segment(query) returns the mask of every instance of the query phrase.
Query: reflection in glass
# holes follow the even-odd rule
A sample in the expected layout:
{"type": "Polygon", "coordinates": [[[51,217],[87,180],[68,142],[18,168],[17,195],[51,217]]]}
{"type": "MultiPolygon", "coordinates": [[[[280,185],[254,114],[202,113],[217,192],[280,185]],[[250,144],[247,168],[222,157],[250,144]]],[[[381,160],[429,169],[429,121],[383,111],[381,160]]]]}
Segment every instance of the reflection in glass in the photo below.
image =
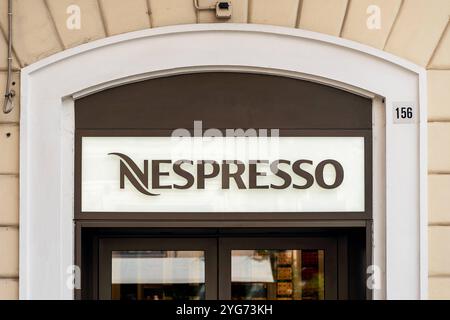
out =
{"type": "Polygon", "coordinates": [[[205,260],[203,251],[112,251],[112,289],[111,296],[113,300],[196,300],[205,299],[205,260]]]}
{"type": "Polygon", "coordinates": [[[324,300],[324,250],[232,250],[232,300],[324,300]]]}

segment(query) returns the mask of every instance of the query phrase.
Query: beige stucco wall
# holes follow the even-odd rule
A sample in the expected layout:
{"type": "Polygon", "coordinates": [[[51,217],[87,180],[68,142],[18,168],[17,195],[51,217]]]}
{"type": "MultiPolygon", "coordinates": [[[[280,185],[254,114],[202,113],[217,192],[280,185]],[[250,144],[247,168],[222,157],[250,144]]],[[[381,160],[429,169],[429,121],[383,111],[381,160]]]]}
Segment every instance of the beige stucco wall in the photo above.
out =
{"type": "MultiPolygon", "coordinates": [[[[450,240],[450,28],[450,0],[232,0],[234,14],[230,22],[270,24],[315,31],[360,42],[405,58],[427,69],[429,81],[429,230],[429,298],[450,299],[450,255],[448,251],[450,240]],[[378,5],[381,10],[381,29],[369,30],[365,24],[369,16],[366,12],[369,5],[378,5]]],[[[20,69],[56,52],[101,38],[131,31],[168,25],[195,23],[217,23],[213,12],[196,12],[191,0],[13,0],[14,11],[13,38],[15,91],[19,93],[20,69]],[[66,10],[71,3],[81,7],[81,30],[69,30],[66,26],[67,15],[66,10]]],[[[18,297],[19,159],[19,123],[20,101],[15,97],[16,109],[9,115],[0,114],[0,299],[14,299],[18,297]]],[[[7,0],[0,0],[0,89],[5,88],[7,62],[6,58],[7,0]]],[[[212,0],[199,0],[201,5],[212,4],[212,0]]]]}

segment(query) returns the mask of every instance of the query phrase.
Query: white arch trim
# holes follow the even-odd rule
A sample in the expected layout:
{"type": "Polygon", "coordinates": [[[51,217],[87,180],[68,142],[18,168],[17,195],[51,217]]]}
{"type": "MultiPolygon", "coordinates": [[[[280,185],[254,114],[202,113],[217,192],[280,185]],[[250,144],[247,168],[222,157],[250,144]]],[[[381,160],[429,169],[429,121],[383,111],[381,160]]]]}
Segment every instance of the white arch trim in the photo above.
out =
{"type": "Polygon", "coordinates": [[[298,29],[252,24],[195,24],[149,29],[102,39],[61,52],[22,69],[21,93],[20,158],[20,299],[73,299],[73,292],[66,284],[68,277],[67,268],[73,264],[74,233],[73,229],[74,129],[74,99],[110,87],[154,77],[183,73],[221,70],[266,73],[307,79],[342,88],[374,99],[374,144],[379,152],[374,157],[374,261],[382,270],[381,290],[375,290],[375,298],[402,299],[427,298],[427,138],[426,71],[421,67],[382,51],[343,39],[298,29]],[[411,124],[393,124],[391,107],[394,102],[412,102],[417,106],[418,122],[411,124]]]}

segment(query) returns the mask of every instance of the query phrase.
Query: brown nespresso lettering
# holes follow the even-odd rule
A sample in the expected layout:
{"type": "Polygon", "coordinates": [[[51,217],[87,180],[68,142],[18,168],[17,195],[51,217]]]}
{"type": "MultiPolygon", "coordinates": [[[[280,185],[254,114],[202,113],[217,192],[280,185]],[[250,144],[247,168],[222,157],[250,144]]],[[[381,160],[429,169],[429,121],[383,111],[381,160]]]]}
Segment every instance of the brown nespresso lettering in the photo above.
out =
{"type": "Polygon", "coordinates": [[[314,177],[308,172],[302,169],[301,166],[303,164],[308,164],[312,166],[313,162],[309,160],[298,160],[296,161],[295,161],[292,167],[293,170],[295,174],[301,177],[306,181],[304,185],[298,185],[294,184],[293,187],[297,189],[307,189],[311,187],[313,185],[314,181],[314,177]]]}
{"type": "Polygon", "coordinates": [[[205,189],[205,181],[206,179],[210,179],[215,177],[219,175],[220,169],[219,164],[215,161],[211,161],[205,160],[203,161],[199,161],[197,164],[197,188],[200,189],[205,189]],[[205,171],[205,167],[207,163],[211,166],[212,170],[208,175],[205,171]]]}
{"type": "Polygon", "coordinates": [[[269,163],[269,161],[265,160],[257,160],[255,161],[251,161],[249,165],[249,189],[267,189],[270,187],[267,185],[258,185],[257,180],[258,176],[264,176],[268,175],[264,172],[259,172],[257,166],[258,163],[269,163]]]}
{"type": "Polygon", "coordinates": [[[279,177],[283,180],[283,184],[279,185],[271,184],[271,188],[276,189],[285,189],[291,185],[292,179],[290,175],[286,172],[280,169],[279,163],[280,164],[286,164],[290,165],[291,163],[290,161],[281,159],[277,161],[273,161],[270,166],[271,172],[275,175],[279,177]]]}
{"type": "Polygon", "coordinates": [[[160,177],[163,176],[169,176],[169,172],[162,172],[160,169],[160,164],[172,164],[171,160],[153,160],[152,163],[152,189],[170,189],[173,187],[170,185],[161,185],[160,182],[160,177]]]}
{"type": "Polygon", "coordinates": [[[245,166],[243,162],[239,161],[235,160],[237,161],[228,161],[222,164],[222,188],[225,189],[230,189],[230,178],[234,179],[235,182],[239,190],[240,189],[246,189],[245,183],[244,182],[242,178],[242,176],[245,171],[245,166]],[[233,173],[230,172],[230,164],[232,164],[236,167],[236,171],[233,173]]]}
{"type": "MultiPolygon", "coordinates": [[[[204,189],[208,180],[221,176],[221,189],[230,189],[230,181],[233,180],[238,189],[273,189],[282,190],[291,187],[295,189],[308,189],[316,182],[318,186],[324,189],[336,189],[344,182],[344,168],[337,160],[327,159],[319,162],[315,169],[313,161],[305,159],[301,159],[292,163],[288,160],[281,159],[270,162],[266,160],[252,160],[247,164],[237,160],[225,160],[220,163],[213,160],[203,160],[195,162],[191,160],[180,160],[176,161],[159,159],[151,161],[152,170],[151,179],[152,190],[165,189],[191,189],[195,184],[197,189],[204,189]],[[161,164],[171,165],[175,175],[185,179],[185,184],[161,184],[161,177],[168,177],[173,173],[161,170],[161,164]],[[258,182],[258,178],[267,176],[267,172],[261,170],[263,164],[269,164],[270,172],[281,180],[281,184],[265,184],[258,182]],[[332,166],[335,173],[333,182],[325,181],[324,172],[327,165],[332,166]],[[301,184],[293,183],[293,177],[302,178],[305,182],[301,184]],[[247,168],[248,174],[245,174],[247,168]]],[[[151,196],[160,195],[150,192],[149,187],[150,180],[149,173],[149,160],[143,160],[143,170],[127,155],[120,153],[109,153],[120,158],[120,188],[125,189],[125,177],[140,193],[151,196]]]]}
{"type": "Polygon", "coordinates": [[[193,161],[189,160],[179,160],[174,163],[173,168],[174,172],[181,177],[187,180],[185,185],[180,185],[174,184],[174,188],[177,189],[188,189],[190,188],[194,185],[195,181],[194,176],[189,172],[185,170],[181,167],[181,165],[186,163],[187,164],[193,165],[193,161]]]}
{"type": "Polygon", "coordinates": [[[344,177],[344,170],[341,164],[335,160],[329,159],[328,159],[319,163],[315,171],[316,180],[319,186],[325,189],[332,189],[336,188],[340,185],[342,184],[344,177]],[[333,166],[335,170],[336,174],[335,182],[329,185],[324,180],[323,174],[325,166],[329,164],[333,166]]]}
{"type": "Polygon", "coordinates": [[[140,192],[146,195],[153,196],[160,195],[158,194],[154,194],[147,191],[148,187],[148,160],[144,160],[144,171],[141,171],[137,165],[127,156],[121,153],[109,153],[109,155],[116,155],[121,159],[120,164],[120,188],[123,189],[125,188],[125,177],[127,177],[131,184],[140,192]]]}

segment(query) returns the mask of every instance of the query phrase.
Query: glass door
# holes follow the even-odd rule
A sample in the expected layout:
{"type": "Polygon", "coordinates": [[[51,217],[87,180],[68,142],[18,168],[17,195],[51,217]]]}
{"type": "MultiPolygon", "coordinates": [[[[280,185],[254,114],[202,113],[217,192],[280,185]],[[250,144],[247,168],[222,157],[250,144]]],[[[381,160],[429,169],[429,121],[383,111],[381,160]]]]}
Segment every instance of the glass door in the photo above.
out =
{"type": "Polygon", "coordinates": [[[205,299],[260,300],[311,300],[338,299],[338,281],[337,238],[295,238],[218,237],[214,238],[108,238],[99,240],[99,298],[117,300],[201,300],[205,299]]]}
{"type": "Polygon", "coordinates": [[[331,238],[221,238],[219,242],[219,263],[221,270],[219,274],[219,298],[237,300],[312,300],[337,299],[337,242],[331,238]]]}
{"type": "Polygon", "coordinates": [[[100,239],[99,244],[99,299],[118,300],[192,300],[217,299],[217,239],[165,238],[128,238],[117,238],[115,239],[100,239]]]}

